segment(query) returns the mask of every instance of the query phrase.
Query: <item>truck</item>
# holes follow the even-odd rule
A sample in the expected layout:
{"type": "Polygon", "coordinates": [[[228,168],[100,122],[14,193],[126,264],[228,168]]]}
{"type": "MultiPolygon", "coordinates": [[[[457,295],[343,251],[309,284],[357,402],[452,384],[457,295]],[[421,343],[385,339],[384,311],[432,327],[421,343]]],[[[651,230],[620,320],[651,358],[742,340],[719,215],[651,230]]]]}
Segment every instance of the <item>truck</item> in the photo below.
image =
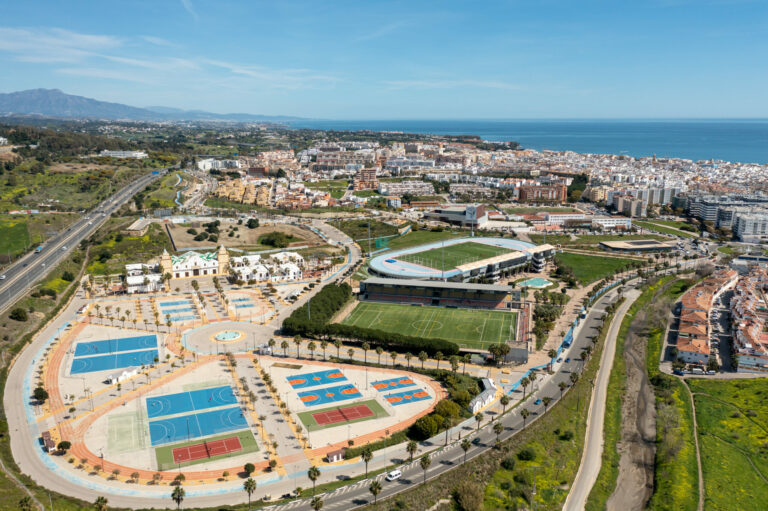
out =
{"type": "Polygon", "coordinates": [[[42,244],[41,246],[39,246],[35,249],[35,253],[39,253],[42,252],[43,248],[42,244]]]}

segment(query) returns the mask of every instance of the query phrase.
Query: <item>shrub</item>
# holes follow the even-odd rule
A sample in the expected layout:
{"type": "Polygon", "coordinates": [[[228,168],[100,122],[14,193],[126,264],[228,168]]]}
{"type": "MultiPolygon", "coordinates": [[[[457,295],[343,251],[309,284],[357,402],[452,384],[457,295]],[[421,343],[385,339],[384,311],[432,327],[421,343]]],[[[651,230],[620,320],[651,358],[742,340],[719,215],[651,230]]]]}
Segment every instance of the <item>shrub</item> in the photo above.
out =
{"type": "Polygon", "coordinates": [[[74,274],[70,271],[65,271],[62,275],[61,279],[68,282],[72,282],[75,278],[74,274]]]}
{"type": "Polygon", "coordinates": [[[449,400],[443,399],[436,405],[435,409],[435,413],[439,414],[439,415],[453,419],[460,417],[461,410],[460,406],[456,403],[449,400]]]}
{"type": "Polygon", "coordinates": [[[276,248],[284,248],[288,246],[290,242],[290,237],[284,233],[275,231],[266,234],[260,237],[259,242],[262,244],[275,247],[276,248]]]}
{"type": "Polygon", "coordinates": [[[506,470],[510,471],[514,470],[516,461],[514,460],[516,459],[510,456],[506,456],[508,457],[503,458],[501,462],[501,467],[505,469],[506,470]]]}
{"type": "Polygon", "coordinates": [[[532,461],[536,458],[536,454],[534,450],[530,447],[526,447],[519,451],[517,455],[519,460],[526,461],[532,461]]]}
{"type": "Polygon", "coordinates": [[[9,317],[15,321],[24,322],[28,320],[28,316],[26,311],[24,309],[17,307],[11,311],[9,317]]]}

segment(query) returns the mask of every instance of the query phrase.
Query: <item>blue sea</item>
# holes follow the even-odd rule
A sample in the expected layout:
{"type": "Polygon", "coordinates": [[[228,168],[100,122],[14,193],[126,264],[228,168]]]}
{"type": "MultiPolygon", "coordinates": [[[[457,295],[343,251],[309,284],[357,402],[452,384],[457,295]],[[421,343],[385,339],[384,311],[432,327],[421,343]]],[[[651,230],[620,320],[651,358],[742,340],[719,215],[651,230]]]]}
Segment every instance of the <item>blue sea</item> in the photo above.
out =
{"type": "Polygon", "coordinates": [[[768,119],[728,120],[696,120],[432,120],[372,120],[368,121],[312,120],[290,122],[291,127],[337,130],[399,131],[428,134],[469,134],[493,141],[518,141],[524,148],[574,151],[584,153],[626,154],[637,157],[656,155],[660,157],[676,157],[697,160],[716,159],[735,162],[768,163],[768,119]]]}

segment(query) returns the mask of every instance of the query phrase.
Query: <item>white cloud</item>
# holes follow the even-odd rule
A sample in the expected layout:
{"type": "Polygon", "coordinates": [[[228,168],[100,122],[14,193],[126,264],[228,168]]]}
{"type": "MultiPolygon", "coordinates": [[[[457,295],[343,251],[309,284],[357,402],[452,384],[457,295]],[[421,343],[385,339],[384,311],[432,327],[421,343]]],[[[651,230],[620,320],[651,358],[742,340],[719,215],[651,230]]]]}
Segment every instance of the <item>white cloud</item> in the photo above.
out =
{"type": "Polygon", "coordinates": [[[37,29],[24,29],[0,27],[0,51],[11,53],[19,60],[29,62],[78,62],[91,55],[95,52],[109,50],[119,47],[123,42],[119,39],[111,36],[103,35],[82,34],[59,28],[37,29]]]}
{"type": "Polygon", "coordinates": [[[181,3],[185,10],[197,21],[199,17],[192,4],[191,0],[181,0],[181,3]]]}
{"type": "Polygon", "coordinates": [[[178,45],[172,42],[160,37],[147,35],[142,35],[141,38],[145,41],[157,46],[170,47],[178,47],[178,45]]]}
{"type": "Polygon", "coordinates": [[[152,80],[132,72],[116,70],[110,70],[98,67],[76,67],[72,68],[59,68],[54,71],[58,73],[75,76],[80,76],[93,78],[106,79],[139,83],[148,84],[154,83],[152,80]]]}
{"type": "Polygon", "coordinates": [[[291,89],[312,88],[320,83],[329,84],[338,82],[339,78],[325,74],[319,74],[311,70],[305,69],[279,69],[267,68],[262,66],[244,65],[222,61],[209,59],[204,59],[200,62],[216,67],[226,69],[235,75],[256,79],[258,85],[291,89]]]}

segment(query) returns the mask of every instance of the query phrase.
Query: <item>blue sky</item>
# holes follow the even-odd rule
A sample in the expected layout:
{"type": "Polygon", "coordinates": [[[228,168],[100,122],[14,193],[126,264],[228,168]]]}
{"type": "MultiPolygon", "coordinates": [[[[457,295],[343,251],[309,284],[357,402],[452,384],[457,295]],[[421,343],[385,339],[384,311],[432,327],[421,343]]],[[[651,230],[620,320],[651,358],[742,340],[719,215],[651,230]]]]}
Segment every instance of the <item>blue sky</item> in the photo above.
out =
{"type": "Polygon", "coordinates": [[[741,0],[617,0],[610,1],[546,0],[465,2],[441,1],[273,1],[133,0],[129,1],[71,2],[52,1],[4,2],[0,19],[0,92],[36,88],[60,88],[65,92],[138,106],[156,105],[221,112],[241,112],[337,119],[358,119],[768,117],[768,2],[741,0]]]}

